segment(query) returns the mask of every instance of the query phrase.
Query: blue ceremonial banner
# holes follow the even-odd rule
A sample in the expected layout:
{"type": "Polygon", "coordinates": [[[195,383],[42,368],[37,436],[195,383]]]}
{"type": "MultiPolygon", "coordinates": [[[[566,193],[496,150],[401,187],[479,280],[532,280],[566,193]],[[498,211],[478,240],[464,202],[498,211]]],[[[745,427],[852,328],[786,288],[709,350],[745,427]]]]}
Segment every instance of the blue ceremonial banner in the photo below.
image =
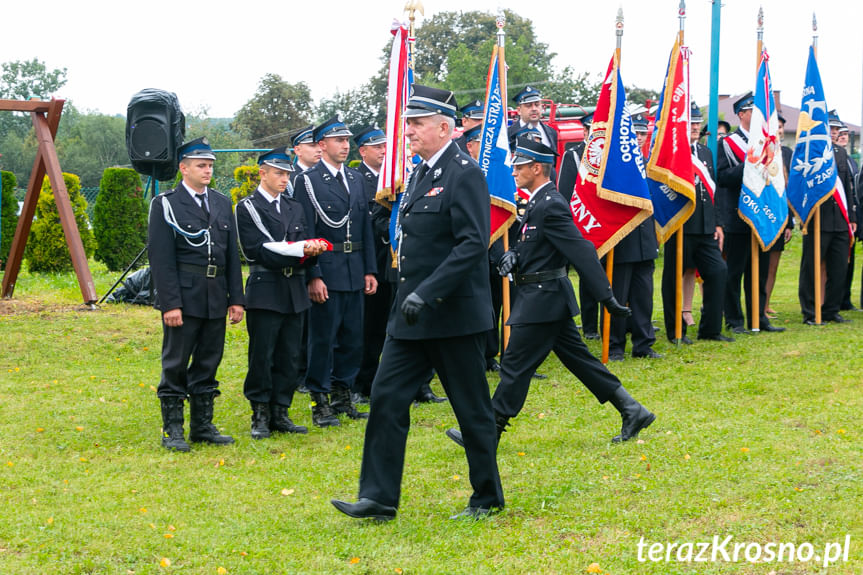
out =
{"type": "Polygon", "coordinates": [[[486,177],[491,201],[491,232],[490,243],[495,241],[507,231],[516,214],[515,195],[517,191],[513,175],[507,130],[506,103],[507,99],[505,81],[501,82],[500,72],[501,64],[499,47],[495,45],[489,69],[483,126],[478,162],[486,177]]]}
{"type": "Polygon", "coordinates": [[[781,150],[781,143],[778,138],[778,117],[767,63],[769,59],[766,51],[763,51],[757,77],[757,82],[751,120],[748,146],[744,161],[743,180],[738,206],[739,216],[751,226],[763,250],[768,250],[784,231],[788,215],[788,203],[785,194],[785,180],[781,150]]]}
{"type": "Polygon", "coordinates": [[[829,131],[827,107],[814,49],[810,47],[804,88],[798,123],[797,139],[789,170],[788,199],[794,212],[805,228],[814,212],[814,209],[830,197],[836,188],[837,175],[833,149],[829,131]]]}

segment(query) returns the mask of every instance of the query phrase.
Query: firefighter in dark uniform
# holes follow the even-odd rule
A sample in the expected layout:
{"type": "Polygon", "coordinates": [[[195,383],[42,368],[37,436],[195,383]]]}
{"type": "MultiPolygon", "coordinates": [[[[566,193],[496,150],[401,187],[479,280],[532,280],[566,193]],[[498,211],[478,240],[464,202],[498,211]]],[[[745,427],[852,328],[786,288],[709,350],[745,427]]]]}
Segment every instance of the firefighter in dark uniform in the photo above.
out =
{"type": "MultiPolygon", "coordinates": [[[[468,149],[468,133],[477,134],[471,131],[478,127],[481,132],[484,115],[483,102],[479,100],[475,100],[459,109],[462,114],[461,124],[463,129],[462,135],[453,139],[461,150],[469,154],[476,159],[477,159],[468,149]]],[[[473,135],[475,143],[479,141],[480,135],[473,135]]]]}
{"type": "Polygon", "coordinates": [[[206,139],[201,138],[183,144],[178,150],[179,166],[183,181],[175,188],[152,199],[148,227],[149,256],[155,297],[154,307],[163,313],[162,373],[156,396],[160,398],[163,424],[162,446],[172,450],[190,451],[184,438],[183,401],[188,396],[190,405],[190,441],[217,444],[233,444],[233,438],[221,434],[212,422],[214,399],[219,393],[216,373],[222,357],[226,331],[225,316],[235,325],[243,319],[244,303],[241,267],[231,203],[227,197],[209,188],[215,156],[206,139]]]}
{"type": "MultiPolygon", "coordinates": [[[[748,136],[754,100],[753,95],[749,92],[734,102],[733,109],[740,122],[739,128],[722,139],[717,154],[718,204],[722,210],[722,221],[725,228],[723,253],[725,257],[728,271],[724,307],[725,322],[728,329],[737,334],[751,333],[747,328],[751,328],[751,291],[752,287],[751,268],[751,227],[738,216],[739,197],[742,185],[745,153],[748,145],[748,136]],[[741,277],[744,289],[746,326],[744,328],[744,311],[740,304],[741,277]]],[[[785,328],[771,325],[764,311],[766,296],[766,279],[769,266],[769,253],[759,250],[759,275],[754,284],[759,293],[760,330],[768,332],[784,332],[785,328]]]]}
{"type": "MultiPolygon", "coordinates": [[[[362,365],[354,386],[354,403],[367,403],[371,392],[371,385],[378,366],[380,355],[386,335],[386,325],[392,301],[392,288],[386,277],[386,270],[391,267],[388,221],[372,218],[376,267],[377,291],[372,295],[366,296],[364,300],[363,356],[362,365]]],[[[378,204],[375,201],[379,176],[386,150],[386,136],[383,131],[376,127],[362,127],[354,137],[354,141],[362,158],[357,170],[362,176],[370,217],[378,204]]]]}
{"type": "MultiPolygon", "coordinates": [[[[569,203],[578,179],[578,173],[593,116],[592,112],[579,119],[583,126],[583,140],[575,144],[564,154],[561,165],[557,188],[564,199],[569,203]]],[[[579,300],[581,312],[582,331],[585,339],[596,340],[600,338],[598,326],[599,305],[590,295],[580,282],[579,287],[579,300]]]]}
{"type": "MultiPolygon", "coordinates": [[[[615,246],[612,285],[615,298],[631,308],[632,316],[628,318],[612,317],[609,338],[609,361],[620,361],[624,359],[627,332],[631,332],[632,346],[631,354],[633,358],[645,358],[654,359],[662,357],[651,348],[656,339],[652,322],[655,260],[658,254],[658,247],[654,220],[651,215],[615,246]]],[[[640,113],[632,116],[632,125],[637,137],[639,149],[643,149],[648,129],[648,119],[640,113]]]]}
{"type": "MultiPolygon", "coordinates": [[[[512,418],[520,412],[528,394],[532,374],[553,350],[565,367],[591,391],[600,403],[611,402],[622,415],[621,433],[613,438],[614,442],[630,440],[654,421],[655,416],[630,396],[620,382],[589,350],[581,338],[573,318],[579,312],[566,266],[572,265],[595,298],[603,303],[612,315],[622,317],[630,315],[630,310],[617,302],[598,259],[593,244],[583,238],[574,223],[569,208],[549,178],[556,154],[542,143],[520,139],[513,160],[514,173],[518,187],[530,190],[531,194],[516,245],[504,254],[498,267],[501,275],[511,274],[519,288],[508,323],[511,327],[511,336],[501,367],[501,380],[492,399],[498,440],[512,418]]],[[[464,445],[462,433],[451,428],[446,434],[460,445],[464,445]]]]}
{"type": "MultiPolygon", "coordinates": [[[[822,270],[826,270],[826,281],[821,309],[823,322],[845,323],[852,321],[839,314],[844,293],[850,246],[849,226],[834,195],[832,194],[818,207],[821,215],[821,254],[822,270]]],[[[812,325],[815,321],[814,271],[814,217],[810,222],[804,235],[799,276],[798,295],[804,323],[812,325]]],[[[845,193],[847,212],[851,225],[852,232],[856,232],[856,216],[855,201],[851,192],[853,184],[845,150],[834,143],[833,149],[837,175],[837,180],[841,182],[845,193]]],[[[832,135],[838,132],[841,122],[835,111],[831,111],[828,120],[832,135]]]]}
{"type": "Polygon", "coordinates": [[[350,150],[349,137],[353,135],[336,116],[314,128],[314,139],[322,149],[321,160],[298,177],[295,196],[302,205],[310,236],[329,240],[334,250],[322,253],[307,275],[309,294],[313,304],[309,314],[308,364],[305,383],[311,393],[313,424],[322,427],[338,425],[337,415],[345,414],[352,419],[366,418],[369,414],[358,412],[351,398],[351,391],[362,362],[363,332],[363,296],[375,293],[377,285],[374,240],[363,178],[358,172],[343,165],[350,150]]]}
{"type": "Polygon", "coordinates": [[[424,159],[411,176],[400,205],[399,284],[381,361],[372,389],[371,414],[366,430],[359,486],[359,500],[355,503],[333,500],[333,506],[350,516],[359,518],[394,519],[399,502],[411,405],[423,375],[432,367],[437,371],[464,434],[472,493],[468,507],[455,517],[481,517],[505,506],[496,459],[495,426],[483,355],[486,331],[493,325],[486,259],[490,232],[490,197],[481,168],[451,141],[457,106],[452,92],[415,84],[405,112],[407,126],[405,134],[412,151],[424,159]]]}
{"type": "MultiPolygon", "coordinates": [[[[695,210],[683,226],[683,270],[697,269],[703,281],[703,306],[697,335],[699,339],[729,342],[735,340],[722,334],[722,318],[727,268],[721,254],[724,236],[719,212],[708,188],[709,182],[704,182],[696,170],[695,185],[695,210]]],[[[673,342],[675,335],[675,321],[676,267],[678,234],[674,234],[666,243],[662,279],[662,295],[666,335],[673,342]]],[[[703,116],[697,105],[693,101],[690,115],[691,121],[690,139],[695,161],[700,161],[710,178],[714,177],[712,154],[707,147],[698,143],[703,116]]],[[[693,343],[686,335],[686,323],[682,322],[682,343],[693,343]]]]}
{"type": "Polygon", "coordinates": [[[307,427],[295,425],[287,414],[297,386],[303,314],[311,305],[306,287],[305,270],[323,250],[323,242],[308,240],[302,207],[285,193],[293,167],[285,147],[269,150],[258,158],[260,184],[255,192],[238,203],[235,214],[241,250],[250,267],[246,287],[246,324],[249,335],[248,354],[248,369],[243,391],[252,408],[251,435],[253,439],[268,438],[272,432],[307,433],[307,427]],[[285,242],[299,242],[302,247],[296,255],[288,255],[274,250],[278,247],[286,246],[285,242]]]}

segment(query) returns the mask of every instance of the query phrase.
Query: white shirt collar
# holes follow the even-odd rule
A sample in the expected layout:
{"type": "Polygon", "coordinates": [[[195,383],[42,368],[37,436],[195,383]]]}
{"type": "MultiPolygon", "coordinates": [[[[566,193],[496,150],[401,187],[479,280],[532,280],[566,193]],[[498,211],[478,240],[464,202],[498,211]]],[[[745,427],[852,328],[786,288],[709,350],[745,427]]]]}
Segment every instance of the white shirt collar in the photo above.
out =
{"type": "Polygon", "coordinates": [[[433,168],[435,164],[452,143],[452,140],[449,140],[446,144],[431,157],[426,163],[430,171],[433,168]]]}
{"type": "Polygon", "coordinates": [[[343,164],[337,167],[330,165],[322,156],[321,161],[331,174],[334,177],[336,177],[336,174],[341,173],[344,180],[346,181],[343,164]]]}
{"type": "Polygon", "coordinates": [[[541,185],[536,189],[532,191],[528,199],[528,201],[534,200],[533,199],[537,193],[550,183],[550,181],[541,185]]]}
{"type": "Polygon", "coordinates": [[[184,183],[186,182],[181,182],[183,186],[196,202],[198,197],[207,195],[209,188],[205,186],[203,194],[199,194],[190,188],[184,183]]]}
{"type": "Polygon", "coordinates": [[[363,162],[363,166],[364,164],[366,167],[374,176],[378,177],[379,175],[379,171],[374,170],[372,167],[367,164],[368,163],[363,162]]]}

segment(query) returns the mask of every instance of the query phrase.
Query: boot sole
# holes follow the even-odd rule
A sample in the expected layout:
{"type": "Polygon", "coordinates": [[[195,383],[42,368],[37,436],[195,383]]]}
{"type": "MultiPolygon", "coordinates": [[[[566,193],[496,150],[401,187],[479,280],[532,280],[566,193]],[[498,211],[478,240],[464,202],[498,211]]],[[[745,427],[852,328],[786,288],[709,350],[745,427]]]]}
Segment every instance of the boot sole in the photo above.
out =
{"type": "Polygon", "coordinates": [[[612,440],[613,443],[618,443],[631,440],[637,438],[639,433],[651,425],[655,421],[656,417],[652,412],[648,412],[649,416],[642,421],[629,438],[623,439],[622,435],[615,436],[612,440]]]}
{"type": "Polygon", "coordinates": [[[181,447],[170,446],[162,444],[162,447],[170,451],[174,451],[181,452],[185,453],[190,451],[191,450],[189,446],[181,447]]]}

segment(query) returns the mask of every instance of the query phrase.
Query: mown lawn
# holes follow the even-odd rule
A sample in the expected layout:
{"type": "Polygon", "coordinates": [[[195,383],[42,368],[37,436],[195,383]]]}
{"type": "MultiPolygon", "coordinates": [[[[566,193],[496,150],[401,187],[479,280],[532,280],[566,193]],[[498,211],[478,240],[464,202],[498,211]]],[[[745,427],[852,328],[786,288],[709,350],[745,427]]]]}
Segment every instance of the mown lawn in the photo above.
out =
{"type": "MultiPolygon", "coordinates": [[[[787,333],[741,336],[732,344],[705,342],[675,350],[661,332],[655,349],[665,356],[659,360],[628,360],[610,366],[634,395],[659,415],[656,423],[635,443],[611,445],[620,421],[611,405],[601,406],[552,356],[541,368],[550,379],[535,383],[523,412],[502,440],[498,456],[508,508],[493,519],[474,523],[447,519],[465,505],[470,492],[464,455],[442,432],[456,422],[447,403],[414,408],[399,517],[387,524],[354,521],[334,511],[329,498],[355,498],[365,423],[348,421],[339,428],[253,442],[248,435],[250,410],[242,395],[247,337],[244,324],[230,327],[220,376],[223,394],[216,403],[216,423],[238,441],[227,448],[193,446],[191,454],[172,454],[159,447],[160,418],[156,396],[161,332],[155,310],[110,304],[97,311],[82,311],[75,276],[20,276],[14,299],[0,303],[0,574],[149,573],[221,574],[322,573],[606,573],[610,574],[863,573],[863,443],[861,439],[863,313],[848,312],[854,323],[813,328],[802,324],[796,299],[799,235],[783,258],[773,304],[787,333]],[[733,536],[733,543],[811,543],[819,557],[828,543],[843,543],[850,534],[849,556],[824,570],[821,562],[746,562],[742,550],[738,562],[639,562],[639,541],[694,543],[733,536]]],[[[291,414],[296,422],[311,426],[307,395],[297,395],[291,414]]],[[[104,293],[117,277],[93,264],[97,292],[104,293]]],[[[661,305],[653,313],[661,326],[661,305]]]]}

